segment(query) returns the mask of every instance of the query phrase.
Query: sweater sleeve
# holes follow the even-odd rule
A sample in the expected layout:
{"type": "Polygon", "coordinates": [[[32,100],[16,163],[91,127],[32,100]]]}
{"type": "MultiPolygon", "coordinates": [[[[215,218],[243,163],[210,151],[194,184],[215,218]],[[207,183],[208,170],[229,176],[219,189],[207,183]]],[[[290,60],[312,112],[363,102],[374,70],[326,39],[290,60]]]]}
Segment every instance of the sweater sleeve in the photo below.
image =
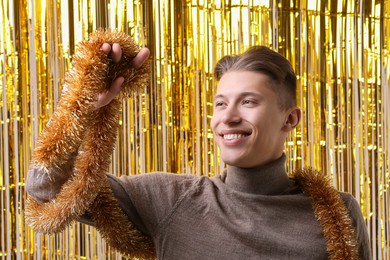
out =
{"type": "MultiPolygon", "coordinates": [[[[190,189],[195,185],[198,179],[195,176],[182,174],[156,173],[150,173],[133,176],[126,176],[118,177],[107,174],[111,188],[120,206],[126,215],[138,230],[148,235],[152,235],[160,223],[168,217],[173,211],[177,203],[186,193],[190,189]]],[[[63,184],[71,177],[72,173],[73,163],[54,169],[50,169],[49,173],[45,172],[38,168],[30,167],[26,183],[26,189],[30,196],[40,203],[46,203],[53,199],[61,190],[63,184]]],[[[88,211],[77,220],[83,223],[93,225],[88,211]]]]}
{"type": "Polygon", "coordinates": [[[63,165],[59,166],[52,166],[44,171],[44,169],[34,165],[31,165],[28,171],[25,187],[27,193],[39,203],[44,203],[48,202],[54,198],[60,191],[63,184],[72,176],[74,164],[76,153],[73,153],[70,157],[68,162],[63,165]]]}
{"type": "Polygon", "coordinates": [[[111,186],[115,196],[118,200],[120,206],[124,212],[134,224],[136,228],[145,234],[152,236],[157,232],[159,225],[165,221],[175,210],[178,205],[188,192],[198,186],[199,178],[192,175],[165,173],[150,173],[134,176],[127,176],[117,177],[110,175],[109,178],[111,186]]]}
{"type": "Polygon", "coordinates": [[[366,225],[358,202],[352,195],[345,193],[341,193],[343,199],[346,205],[348,210],[351,217],[353,226],[354,226],[357,237],[359,255],[359,259],[364,260],[371,260],[372,256],[370,247],[370,243],[366,225]]]}

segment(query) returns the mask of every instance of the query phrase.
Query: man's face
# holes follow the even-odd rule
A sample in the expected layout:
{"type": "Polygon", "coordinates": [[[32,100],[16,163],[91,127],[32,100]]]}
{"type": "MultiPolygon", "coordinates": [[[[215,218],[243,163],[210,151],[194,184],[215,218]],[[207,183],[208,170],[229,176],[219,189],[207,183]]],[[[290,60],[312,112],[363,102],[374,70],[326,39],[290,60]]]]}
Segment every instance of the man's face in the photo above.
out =
{"type": "Polygon", "coordinates": [[[226,164],[245,168],[249,168],[263,165],[277,159],[282,155],[285,141],[288,131],[285,126],[289,116],[289,111],[282,111],[278,102],[278,98],[276,94],[269,85],[269,79],[267,75],[259,73],[247,71],[232,71],[224,74],[218,83],[217,93],[214,99],[214,114],[211,121],[211,126],[214,132],[214,137],[221,151],[221,158],[226,164]]]}

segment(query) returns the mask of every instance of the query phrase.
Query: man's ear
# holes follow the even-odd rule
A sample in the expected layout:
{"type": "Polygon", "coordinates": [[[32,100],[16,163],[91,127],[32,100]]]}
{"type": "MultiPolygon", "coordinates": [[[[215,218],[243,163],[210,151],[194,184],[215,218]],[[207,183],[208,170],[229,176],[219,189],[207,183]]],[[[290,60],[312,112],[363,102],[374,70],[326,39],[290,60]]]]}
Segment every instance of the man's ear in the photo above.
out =
{"type": "Polygon", "coordinates": [[[288,132],[292,130],[297,126],[300,121],[301,117],[301,110],[297,107],[294,106],[288,110],[287,117],[282,129],[284,131],[288,132]]]}

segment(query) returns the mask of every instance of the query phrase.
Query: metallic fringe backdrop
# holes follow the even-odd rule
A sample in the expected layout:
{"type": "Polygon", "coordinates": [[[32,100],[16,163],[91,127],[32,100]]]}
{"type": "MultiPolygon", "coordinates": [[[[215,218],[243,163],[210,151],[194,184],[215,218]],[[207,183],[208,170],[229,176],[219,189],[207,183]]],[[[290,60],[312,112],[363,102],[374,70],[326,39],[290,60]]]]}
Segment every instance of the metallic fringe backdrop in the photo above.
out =
{"type": "Polygon", "coordinates": [[[76,223],[60,234],[48,236],[34,233],[24,222],[24,184],[35,140],[53,112],[60,94],[65,72],[69,68],[71,58],[77,48],[77,43],[86,38],[93,30],[103,27],[116,28],[132,35],[139,43],[150,47],[153,70],[150,84],[143,93],[125,101],[121,112],[119,137],[110,172],[114,174],[136,174],[152,171],[166,171],[210,176],[219,172],[224,166],[218,159],[218,153],[209,124],[212,113],[212,99],[216,83],[212,76],[213,68],[217,60],[224,55],[242,52],[249,46],[257,44],[269,46],[286,56],[292,63],[298,76],[298,102],[303,111],[303,119],[297,130],[289,136],[286,148],[288,171],[310,164],[332,176],[334,185],[342,191],[351,192],[360,202],[370,236],[374,259],[390,259],[390,201],[389,197],[390,125],[390,95],[389,90],[390,68],[390,0],[384,0],[312,0],[225,0],[215,1],[195,0],[155,1],[95,0],[9,0],[0,2],[0,162],[1,207],[0,252],[1,259],[122,259],[106,245],[94,228],[76,223]]]}

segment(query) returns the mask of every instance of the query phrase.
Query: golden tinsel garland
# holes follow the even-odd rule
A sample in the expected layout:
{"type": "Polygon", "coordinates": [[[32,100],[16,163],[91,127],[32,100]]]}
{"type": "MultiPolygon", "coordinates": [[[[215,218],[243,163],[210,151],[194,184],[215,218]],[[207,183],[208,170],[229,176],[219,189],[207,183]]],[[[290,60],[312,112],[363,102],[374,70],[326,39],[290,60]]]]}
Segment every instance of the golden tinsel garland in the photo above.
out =
{"type": "Polygon", "coordinates": [[[358,260],[358,249],[355,231],[353,227],[352,222],[347,209],[339,193],[330,183],[329,179],[321,174],[320,172],[310,168],[295,170],[292,175],[292,176],[297,182],[305,194],[311,199],[314,212],[317,220],[320,224],[326,241],[326,247],[330,260],[358,260]]]}
{"type": "Polygon", "coordinates": [[[110,188],[106,175],[115,143],[117,132],[120,101],[116,99],[106,106],[99,109],[94,108],[98,94],[108,90],[113,80],[120,75],[124,77],[121,93],[127,96],[141,89],[149,82],[150,66],[146,63],[138,69],[131,68],[131,61],[139,51],[137,44],[124,32],[99,30],[91,35],[89,40],[80,43],[77,52],[72,59],[71,70],[67,73],[63,91],[56,110],[40,136],[33,154],[32,167],[41,169],[41,173],[51,175],[51,171],[59,171],[72,160],[72,156],[76,155],[72,177],[65,183],[60,192],[52,201],[41,204],[28,196],[26,208],[26,220],[36,232],[51,233],[61,231],[85,212],[89,212],[96,227],[109,244],[125,255],[146,259],[155,257],[155,250],[150,238],[140,233],[128,219],[122,211],[110,188]],[[116,64],[101,48],[103,43],[119,43],[122,48],[122,59],[116,64]]]}

